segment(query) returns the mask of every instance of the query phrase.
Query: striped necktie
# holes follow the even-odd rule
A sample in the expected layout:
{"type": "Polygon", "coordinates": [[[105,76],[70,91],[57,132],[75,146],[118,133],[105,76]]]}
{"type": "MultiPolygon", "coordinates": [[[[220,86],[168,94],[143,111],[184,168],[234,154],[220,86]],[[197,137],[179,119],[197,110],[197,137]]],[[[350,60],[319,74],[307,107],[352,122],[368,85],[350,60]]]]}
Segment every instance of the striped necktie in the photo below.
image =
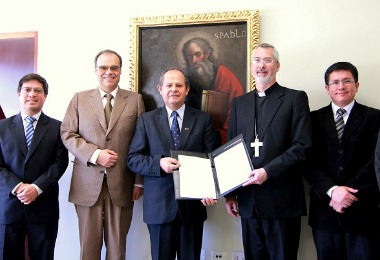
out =
{"type": "Polygon", "coordinates": [[[171,129],[171,132],[173,140],[175,147],[175,149],[178,149],[179,144],[180,132],[179,126],[177,118],[178,114],[177,111],[173,111],[171,115],[173,118],[171,129]]]}
{"type": "Polygon", "coordinates": [[[37,119],[31,116],[27,116],[25,119],[27,122],[28,123],[26,127],[26,133],[25,135],[26,139],[26,143],[28,150],[29,150],[33,136],[34,132],[34,129],[33,124],[36,120],[37,119]]]}
{"type": "Polygon", "coordinates": [[[344,113],[346,112],[345,109],[339,108],[336,113],[337,113],[337,116],[335,122],[336,122],[336,126],[338,139],[340,142],[342,137],[345,124],[343,118],[344,113]]]}

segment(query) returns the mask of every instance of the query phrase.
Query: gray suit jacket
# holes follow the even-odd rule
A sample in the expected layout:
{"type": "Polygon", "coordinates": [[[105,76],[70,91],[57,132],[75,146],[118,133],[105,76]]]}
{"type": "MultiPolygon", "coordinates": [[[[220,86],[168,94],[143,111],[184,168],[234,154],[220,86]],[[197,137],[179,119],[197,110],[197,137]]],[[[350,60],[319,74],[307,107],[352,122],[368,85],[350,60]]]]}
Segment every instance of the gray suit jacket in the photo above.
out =
{"type": "Polygon", "coordinates": [[[137,119],[145,110],[143,101],[141,95],[127,90],[119,89],[116,96],[108,129],[107,129],[104,111],[99,90],[94,89],[76,93],[73,97],[69,105],[61,127],[61,136],[64,144],[75,157],[69,195],[69,201],[83,206],[93,206],[97,200],[100,193],[105,172],[105,168],[99,165],[90,164],[89,160],[92,154],[98,149],[110,149],[118,153],[118,160],[115,166],[107,169],[107,181],[110,195],[114,204],[120,207],[133,205],[132,195],[134,184],[142,184],[142,176],[136,177],[127,167],[125,159],[131,140],[135,130],[137,119]]]}

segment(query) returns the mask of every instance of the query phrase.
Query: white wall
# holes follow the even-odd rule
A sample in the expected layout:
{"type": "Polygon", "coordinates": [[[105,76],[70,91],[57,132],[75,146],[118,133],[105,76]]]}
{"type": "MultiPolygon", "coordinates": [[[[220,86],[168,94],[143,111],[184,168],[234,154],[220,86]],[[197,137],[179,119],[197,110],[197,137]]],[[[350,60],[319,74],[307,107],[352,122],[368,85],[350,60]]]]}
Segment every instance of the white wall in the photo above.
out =
{"type": "MultiPolygon", "coordinates": [[[[129,27],[129,18],[133,17],[246,10],[260,10],[260,41],[274,44],[280,52],[281,68],[277,78],[281,84],[292,88],[303,89],[308,93],[312,110],[328,104],[329,99],[324,90],[323,75],[327,67],[337,61],[349,61],[358,67],[360,86],[357,100],[370,106],[380,108],[376,92],[380,76],[378,72],[380,56],[378,49],[380,38],[378,27],[380,20],[378,13],[380,2],[376,0],[361,1],[357,0],[318,0],[292,0],[232,1],[218,0],[149,1],[145,0],[133,1],[102,0],[30,1],[13,0],[1,2],[0,33],[10,32],[39,31],[38,72],[46,78],[50,85],[49,95],[43,111],[49,115],[62,120],[68,103],[74,92],[95,87],[97,83],[93,71],[93,57],[99,50],[109,48],[118,51],[124,59],[125,64],[120,85],[128,89],[129,27]]],[[[211,250],[228,252],[228,259],[231,259],[231,251],[242,250],[239,220],[227,216],[222,201],[209,210],[209,218],[205,225],[204,242],[203,247],[206,251],[207,260],[211,250]]],[[[72,164],[60,181],[60,199],[61,215],[56,252],[56,260],[79,259],[79,249],[77,220],[73,205],[67,201],[72,164]]],[[[134,218],[127,242],[127,259],[142,260],[149,260],[149,240],[146,226],[142,221],[142,205],[140,201],[136,203],[134,218]]],[[[316,260],[310,229],[304,217],[299,255],[299,259],[316,260]]]]}

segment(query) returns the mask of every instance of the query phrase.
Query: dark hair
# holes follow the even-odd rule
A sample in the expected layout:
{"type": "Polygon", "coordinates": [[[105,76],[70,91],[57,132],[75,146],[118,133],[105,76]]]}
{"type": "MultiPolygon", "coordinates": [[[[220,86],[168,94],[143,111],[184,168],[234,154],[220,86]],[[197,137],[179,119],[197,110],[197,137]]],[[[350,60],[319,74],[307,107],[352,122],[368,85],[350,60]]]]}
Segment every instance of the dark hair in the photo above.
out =
{"type": "Polygon", "coordinates": [[[46,96],[48,93],[48,84],[45,78],[44,78],[38,74],[33,73],[25,75],[21,78],[18,84],[17,92],[19,93],[21,92],[21,88],[24,83],[27,82],[34,80],[38,81],[39,82],[43,85],[43,89],[46,96]]]}
{"type": "Polygon", "coordinates": [[[350,63],[348,62],[339,62],[332,64],[326,71],[324,76],[325,84],[328,85],[329,83],[329,78],[331,73],[335,71],[350,71],[354,78],[355,82],[358,82],[358,71],[356,67],[350,63]]]}
{"type": "Polygon", "coordinates": [[[164,77],[167,72],[169,71],[176,70],[182,73],[184,77],[185,81],[185,86],[188,87],[190,86],[189,80],[185,73],[180,69],[176,67],[170,67],[170,68],[164,71],[161,75],[159,81],[159,85],[162,86],[164,81],[164,77]]]}
{"type": "Polygon", "coordinates": [[[120,62],[120,69],[122,66],[122,59],[120,55],[116,52],[112,50],[108,49],[107,49],[100,51],[95,57],[94,61],[95,65],[95,69],[97,66],[97,61],[100,55],[107,53],[116,55],[118,58],[120,62]]]}

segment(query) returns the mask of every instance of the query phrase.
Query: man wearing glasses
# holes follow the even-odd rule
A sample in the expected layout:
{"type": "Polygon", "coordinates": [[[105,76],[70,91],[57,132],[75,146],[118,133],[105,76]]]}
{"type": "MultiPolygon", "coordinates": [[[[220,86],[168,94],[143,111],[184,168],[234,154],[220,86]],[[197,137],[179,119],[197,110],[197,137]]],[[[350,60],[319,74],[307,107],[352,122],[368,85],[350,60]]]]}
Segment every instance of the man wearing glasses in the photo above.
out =
{"type": "Polygon", "coordinates": [[[231,139],[242,132],[254,167],[253,171],[246,174],[251,178],[241,188],[226,197],[226,204],[227,212],[234,217],[241,216],[241,221],[245,259],[250,260],[254,259],[289,260],[297,259],[301,227],[301,216],[306,215],[306,205],[302,175],[307,157],[307,152],[311,145],[311,122],[307,96],[305,92],[291,89],[282,86],[277,83],[276,75],[280,68],[279,55],[275,47],[269,44],[263,43],[252,51],[251,70],[256,82],[256,89],[233,100],[228,130],[228,138],[231,139]]]}
{"type": "Polygon", "coordinates": [[[69,201],[74,203],[78,218],[81,253],[80,259],[85,260],[100,259],[101,251],[104,239],[106,247],[106,260],[126,259],[126,237],[131,223],[134,200],[138,200],[143,193],[142,182],[142,177],[131,172],[127,167],[125,159],[135,128],[138,117],[145,111],[143,101],[140,94],[122,89],[119,86],[122,64],[122,60],[119,54],[111,50],[103,50],[95,56],[95,71],[98,81],[98,87],[94,89],[80,92],[75,94],[68,107],[61,128],[61,135],[63,142],[70,152],[75,156],[69,196],[69,201]]]}
{"type": "Polygon", "coordinates": [[[311,185],[309,223],[312,228],[318,259],[380,259],[379,251],[380,247],[379,236],[380,229],[379,198],[379,192],[376,180],[374,161],[375,148],[380,125],[380,111],[360,104],[354,99],[359,87],[357,68],[348,62],[337,62],[329,67],[325,73],[325,88],[332,101],[328,106],[312,112],[313,146],[310,158],[310,169],[304,176],[311,185]]]}
{"type": "Polygon", "coordinates": [[[69,163],[68,152],[60,139],[60,130],[61,122],[46,115],[42,110],[48,94],[48,83],[43,77],[37,74],[28,74],[20,79],[17,90],[21,109],[20,113],[0,121],[0,259],[4,260],[19,259],[25,259],[24,245],[25,237],[28,236],[28,250],[30,259],[53,260],[58,229],[59,209],[58,195],[59,191],[58,181],[64,173],[69,163]]]}

